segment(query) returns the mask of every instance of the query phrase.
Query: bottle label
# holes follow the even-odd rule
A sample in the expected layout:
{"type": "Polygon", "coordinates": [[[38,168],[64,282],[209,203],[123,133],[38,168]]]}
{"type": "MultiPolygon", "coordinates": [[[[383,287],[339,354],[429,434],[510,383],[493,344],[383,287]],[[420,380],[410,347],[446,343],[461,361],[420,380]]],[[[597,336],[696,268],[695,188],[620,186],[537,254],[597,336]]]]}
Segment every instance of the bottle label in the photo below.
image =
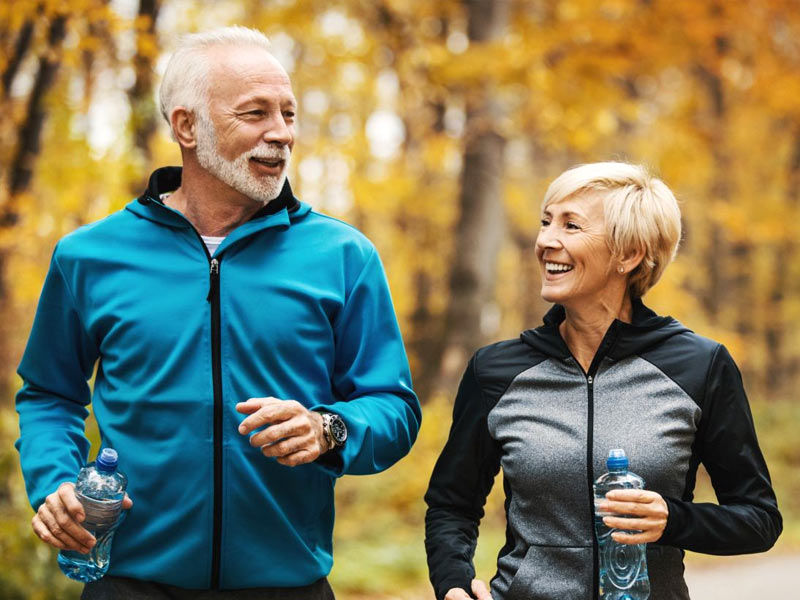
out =
{"type": "Polygon", "coordinates": [[[122,508],[122,500],[99,500],[88,497],[78,492],[77,496],[84,508],[86,516],[82,526],[88,530],[95,532],[100,532],[110,528],[116,523],[122,508]]]}

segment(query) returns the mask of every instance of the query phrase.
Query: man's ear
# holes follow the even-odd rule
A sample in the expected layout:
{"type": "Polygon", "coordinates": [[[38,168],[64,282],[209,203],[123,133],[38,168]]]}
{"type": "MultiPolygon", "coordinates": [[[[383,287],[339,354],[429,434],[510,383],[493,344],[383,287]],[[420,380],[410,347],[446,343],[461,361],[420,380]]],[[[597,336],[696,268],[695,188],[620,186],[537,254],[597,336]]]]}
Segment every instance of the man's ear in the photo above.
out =
{"type": "Polygon", "coordinates": [[[196,138],[196,118],[194,112],[182,106],[177,106],[170,112],[170,122],[172,130],[177,142],[184,148],[195,148],[197,143],[196,138]]]}

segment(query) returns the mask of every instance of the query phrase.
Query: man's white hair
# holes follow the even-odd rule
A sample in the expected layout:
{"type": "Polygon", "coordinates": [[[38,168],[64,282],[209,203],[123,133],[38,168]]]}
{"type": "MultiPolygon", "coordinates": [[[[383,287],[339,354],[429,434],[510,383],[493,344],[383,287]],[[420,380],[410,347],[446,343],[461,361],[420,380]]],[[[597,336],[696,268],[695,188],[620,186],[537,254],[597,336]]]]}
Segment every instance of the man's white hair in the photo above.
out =
{"type": "Polygon", "coordinates": [[[211,48],[223,46],[242,47],[256,47],[270,51],[270,40],[260,31],[240,26],[231,26],[182,36],[178,47],[169,60],[159,91],[159,101],[161,114],[170,126],[170,130],[175,140],[169,117],[175,107],[182,106],[196,114],[207,115],[208,94],[209,86],[208,76],[209,66],[207,52],[211,48]]]}

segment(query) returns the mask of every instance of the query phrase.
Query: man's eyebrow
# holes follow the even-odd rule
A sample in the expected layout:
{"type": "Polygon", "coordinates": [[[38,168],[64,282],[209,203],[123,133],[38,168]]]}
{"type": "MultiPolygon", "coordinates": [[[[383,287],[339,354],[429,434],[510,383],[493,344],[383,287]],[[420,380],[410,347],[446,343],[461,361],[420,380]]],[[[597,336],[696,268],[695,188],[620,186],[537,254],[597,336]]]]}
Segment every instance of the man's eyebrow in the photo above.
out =
{"type": "MultiPolygon", "coordinates": [[[[240,108],[250,104],[267,105],[276,103],[276,99],[263,96],[250,96],[242,99],[236,103],[236,107],[240,108]]],[[[296,99],[288,97],[278,100],[277,103],[281,106],[296,109],[297,105],[296,99]]]]}

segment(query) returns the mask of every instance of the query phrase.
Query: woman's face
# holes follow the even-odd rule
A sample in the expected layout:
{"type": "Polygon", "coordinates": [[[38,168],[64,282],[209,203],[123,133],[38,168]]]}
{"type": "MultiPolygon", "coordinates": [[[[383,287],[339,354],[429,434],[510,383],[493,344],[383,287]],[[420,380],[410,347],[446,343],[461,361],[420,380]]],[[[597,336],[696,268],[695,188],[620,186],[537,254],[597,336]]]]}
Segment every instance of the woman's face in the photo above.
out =
{"type": "Polygon", "coordinates": [[[617,294],[619,286],[612,261],[612,256],[607,240],[602,195],[594,192],[587,192],[550,205],[543,211],[541,228],[536,241],[536,253],[542,277],[541,296],[547,301],[573,308],[583,302],[595,302],[617,294]]]}

